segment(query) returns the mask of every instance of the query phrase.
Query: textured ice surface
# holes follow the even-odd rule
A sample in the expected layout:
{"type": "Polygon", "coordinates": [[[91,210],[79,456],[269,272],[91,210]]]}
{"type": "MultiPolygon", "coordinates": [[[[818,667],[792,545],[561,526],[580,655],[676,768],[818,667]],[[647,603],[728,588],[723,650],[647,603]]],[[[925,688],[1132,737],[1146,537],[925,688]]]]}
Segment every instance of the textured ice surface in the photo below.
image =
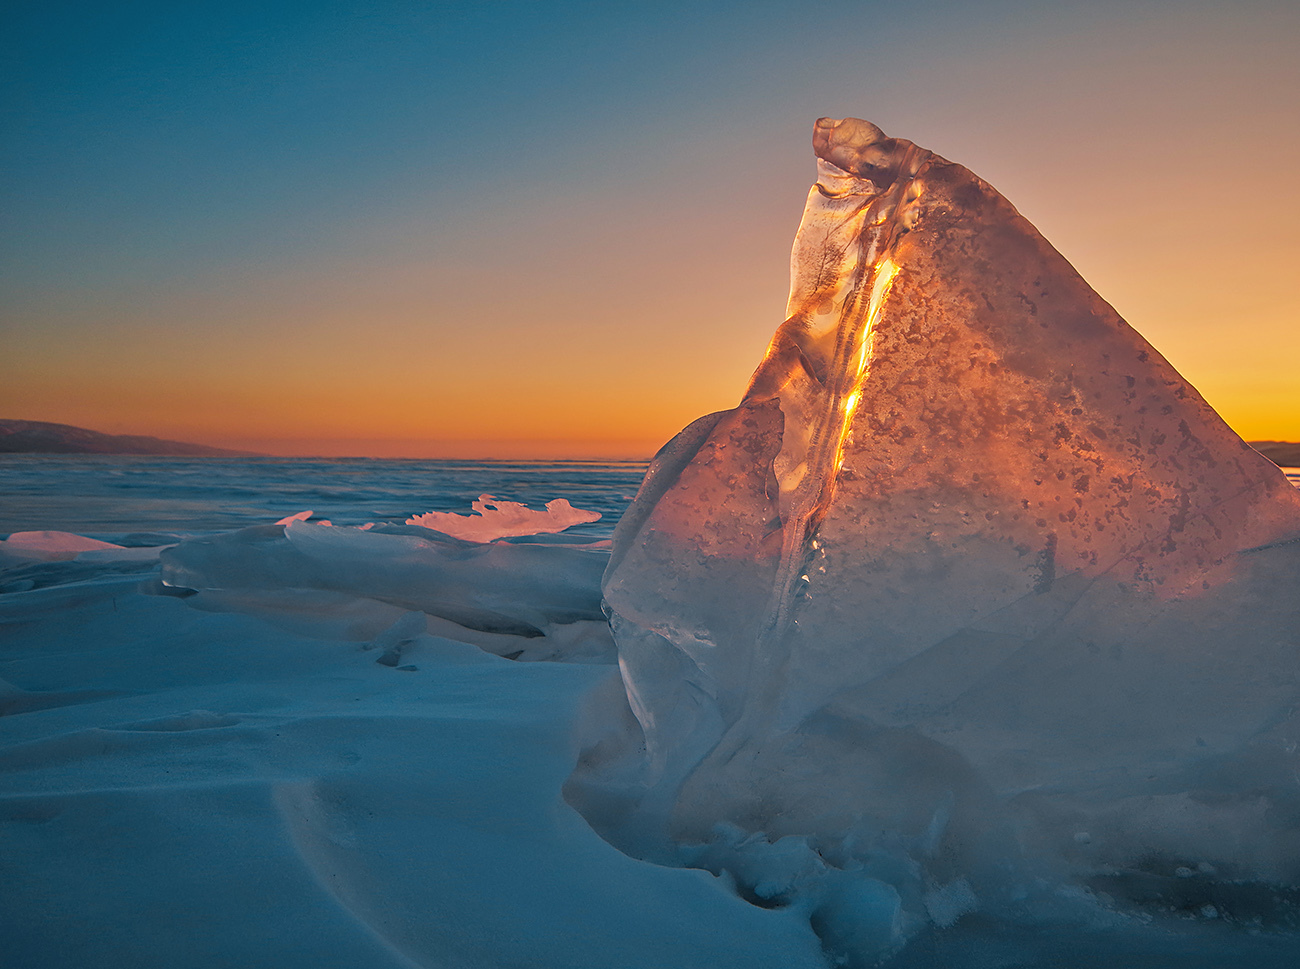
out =
{"type": "Polygon", "coordinates": [[[498,542],[482,544],[459,540],[418,526],[338,527],[291,518],[288,523],[254,527],[187,541],[161,552],[162,580],[167,587],[199,593],[194,605],[261,613],[272,611],[296,629],[305,618],[332,613],[340,620],[352,615],[355,631],[344,635],[367,639],[402,611],[419,611],[436,623],[455,624],[454,635],[515,658],[554,659],[570,654],[591,660],[606,652],[610,645],[600,604],[599,579],[609,556],[603,548],[580,545],[560,546],[498,542]]]}
{"type": "MultiPolygon", "coordinates": [[[[1300,498],[1277,467],[1244,444],[1194,390],[995,190],[964,168],[860,120],[820,120],[813,135],[819,170],[793,247],[789,309],[739,406],[694,422],[661,450],[617,532],[604,587],[633,721],[595,737],[569,794],[617,844],[669,860],[693,851],[759,899],[774,885],[760,856],[798,839],[810,848],[806,878],[783,896],[810,906],[830,953],[870,962],[925,934],[969,923],[972,913],[999,921],[1055,919],[1102,929],[1154,913],[1214,911],[1236,926],[1294,924],[1300,868],[1300,688],[1300,498]]],[[[1157,953],[1182,951],[1153,928],[1157,953]]]]}

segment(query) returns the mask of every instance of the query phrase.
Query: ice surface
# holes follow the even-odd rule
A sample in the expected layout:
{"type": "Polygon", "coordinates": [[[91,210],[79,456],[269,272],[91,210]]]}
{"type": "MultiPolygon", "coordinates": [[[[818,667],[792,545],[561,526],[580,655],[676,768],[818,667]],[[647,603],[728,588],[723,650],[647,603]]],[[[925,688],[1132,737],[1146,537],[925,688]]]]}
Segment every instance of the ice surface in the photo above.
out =
{"type": "Polygon", "coordinates": [[[828,952],[857,964],[912,950],[981,916],[995,924],[1059,921],[1100,933],[1072,952],[1082,964],[1108,964],[1121,926],[1176,911],[1226,913],[1239,935],[1178,943],[1163,923],[1141,938],[1163,959],[1245,945],[1242,925],[1292,925],[1300,876],[1300,687],[1300,497],[1276,467],[1241,441],[1182,377],[1104,302],[1005,199],[966,169],[862,121],[821,119],[813,132],[819,170],[793,247],[789,309],[738,408],[697,420],[661,450],[617,532],[604,589],[632,718],[594,734],[568,795],[612,841],[644,856],[731,872],[743,894],[760,899],[774,884],[755,846],[806,843],[820,864],[783,900],[819,911],[828,952]]]}
{"type": "Polygon", "coordinates": [[[339,634],[368,640],[403,610],[427,614],[438,629],[438,622],[456,625],[454,633],[488,649],[527,659],[599,658],[612,648],[601,607],[599,583],[609,553],[587,545],[554,546],[525,543],[472,543],[416,526],[345,527],[311,523],[293,516],[284,524],[258,526],[187,541],[161,552],[163,583],[172,588],[197,592],[194,606],[270,613],[298,630],[319,622],[327,612],[353,631],[339,634]]]}
{"type": "Polygon", "coordinates": [[[123,456],[0,455],[0,536],[18,530],[61,529],[127,545],[150,544],[140,533],[165,533],[169,542],[189,534],[270,523],[305,509],[340,526],[371,522],[398,522],[427,509],[466,511],[471,497],[487,492],[538,508],[561,495],[578,508],[602,512],[602,521],[569,527],[562,535],[607,539],[644,476],[647,462],[388,460],[379,459],[227,458],[162,458],[123,456]]]}
{"type": "Polygon", "coordinates": [[[601,513],[574,508],[567,499],[560,498],[547,502],[544,511],[535,510],[520,502],[504,501],[484,493],[472,505],[472,512],[469,516],[445,512],[430,512],[406,519],[406,524],[420,526],[438,531],[456,538],[479,542],[486,542],[505,537],[534,535],[559,532],[574,525],[594,522],[601,519],[601,513]]]}

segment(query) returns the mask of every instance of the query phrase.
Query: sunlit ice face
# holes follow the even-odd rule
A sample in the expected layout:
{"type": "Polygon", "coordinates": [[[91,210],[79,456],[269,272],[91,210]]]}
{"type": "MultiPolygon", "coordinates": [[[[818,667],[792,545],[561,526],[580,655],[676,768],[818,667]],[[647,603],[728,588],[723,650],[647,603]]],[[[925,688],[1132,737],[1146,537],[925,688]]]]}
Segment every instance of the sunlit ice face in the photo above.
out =
{"type": "Polygon", "coordinates": [[[819,318],[829,315],[867,281],[872,264],[882,256],[881,245],[898,209],[897,188],[910,179],[927,155],[908,142],[887,137],[875,124],[858,119],[820,118],[814,126],[813,146],[817,161],[817,178],[810,190],[792,252],[790,299],[786,315],[818,330],[819,318]]]}

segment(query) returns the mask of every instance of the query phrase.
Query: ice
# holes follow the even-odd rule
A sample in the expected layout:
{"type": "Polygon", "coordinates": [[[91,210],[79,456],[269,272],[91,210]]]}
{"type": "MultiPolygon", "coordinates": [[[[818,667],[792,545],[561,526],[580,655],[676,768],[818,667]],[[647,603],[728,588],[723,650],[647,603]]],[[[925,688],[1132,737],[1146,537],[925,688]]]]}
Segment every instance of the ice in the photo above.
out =
{"type": "Polygon", "coordinates": [[[193,539],[161,552],[162,580],[168,587],[200,593],[192,605],[269,614],[294,629],[318,628],[330,611],[338,620],[339,635],[370,639],[405,610],[429,616],[433,626],[492,650],[518,658],[595,660],[610,653],[612,647],[601,608],[599,581],[609,555],[603,548],[586,545],[542,545],[527,543],[473,543],[417,526],[346,527],[312,523],[294,515],[284,524],[252,527],[210,537],[193,539]]]}
{"type": "Polygon", "coordinates": [[[121,546],[68,532],[44,530],[46,531],[16,531],[0,542],[0,561],[7,560],[63,561],[74,559],[83,552],[99,550],[119,550],[121,546]]]}
{"type": "MultiPolygon", "coordinates": [[[[309,510],[237,531],[197,532],[276,517],[310,502],[341,523],[364,521],[386,493],[397,518],[430,501],[414,464],[343,501],[321,497],[331,464],[241,466],[217,489],[209,466],[169,464],[142,482],[192,475],[200,501],[166,504],[140,484],[128,515],[115,491],[87,510],[65,495],[59,517],[8,526],[82,528],[111,539],[17,532],[0,546],[0,844],[4,844],[0,963],[84,969],[125,965],[688,967],[1294,967],[1300,947],[1300,732],[1297,728],[1298,498],[994,191],[963,169],[859,121],[818,123],[819,173],[793,253],[791,309],[739,408],[695,422],[661,451],[612,547],[546,531],[583,512],[557,505],[507,536],[508,504],[483,495],[483,514],[354,527],[313,521],[309,510]],[[288,498],[273,484],[281,473],[312,483],[288,498]]],[[[622,504],[578,491],[611,514],[622,504]]]]}
{"type": "Polygon", "coordinates": [[[952,926],[963,916],[978,910],[979,905],[970,885],[965,878],[958,878],[947,884],[927,892],[923,899],[927,912],[937,927],[944,928],[952,926]]]}
{"type": "Polygon", "coordinates": [[[58,584],[99,575],[107,571],[121,573],[145,571],[157,567],[161,547],[128,547],[69,532],[44,530],[16,532],[0,542],[0,594],[25,591],[53,584],[58,584]]]}
{"type": "Polygon", "coordinates": [[[559,532],[573,525],[598,521],[602,517],[601,513],[574,508],[567,499],[561,498],[547,502],[544,511],[535,510],[520,502],[504,501],[483,493],[472,505],[472,513],[468,516],[445,512],[430,512],[406,519],[406,524],[425,527],[453,537],[470,541],[486,542],[505,537],[534,535],[559,532]]]}
{"type": "MultiPolygon", "coordinates": [[[[280,525],[289,525],[295,522],[301,521],[305,522],[310,520],[314,513],[312,510],[305,510],[285,517],[274,523],[280,525]]],[[[333,524],[328,520],[318,520],[315,524],[327,526],[333,524]]]]}
{"type": "MultiPolygon", "coordinates": [[[[1300,497],[1277,467],[1246,445],[1196,392],[994,189],[964,168],[862,121],[820,119],[813,135],[819,170],[793,247],[789,310],[737,408],[697,420],[661,450],[617,532],[603,586],[632,717],[595,733],[568,795],[613,842],[642,856],[729,872],[747,897],[773,883],[733,830],[774,845],[805,838],[827,869],[793,894],[836,914],[828,950],[865,964],[904,943],[962,929],[974,910],[993,924],[1055,920],[1096,930],[1079,964],[1106,964],[1115,926],[1213,904],[1239,935],[1192,946],[1243,945],[1240,927],[1298,910],[1293,887],[1300,882],[1300,688],[1300,497]],[[845,927],[850,896],[884,884],[900,898],[900,916],[845,927]],[[1173,871],[1202,864],[1199,894],[1173,871]],[[1221,889],[1229,880],[1260,886],[1258,895],[1221,889]]],[[[1143,937],[1165,954],[1185,951],[1163,924],[1143,937]]]]}

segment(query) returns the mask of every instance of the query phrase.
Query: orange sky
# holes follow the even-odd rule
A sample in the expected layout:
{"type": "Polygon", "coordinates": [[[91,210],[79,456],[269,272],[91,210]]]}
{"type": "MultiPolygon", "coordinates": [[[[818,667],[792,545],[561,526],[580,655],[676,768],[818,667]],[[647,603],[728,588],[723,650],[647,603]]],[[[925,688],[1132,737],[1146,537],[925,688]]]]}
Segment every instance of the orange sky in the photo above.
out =
{"type": "Polygon", "coordinates": [[[1238,19],[1208,6],[1195,17],[1032,23],[963,41],[957,23],[931,40],[942,59],[839,59],[823,69],[798,64],[751,95],[738,83],[707,94],[714,100],[572,132],[547,146],[548,166],[502,179],[498,170],[459,180],[411,179],[386,202],[319,217],[300,246],[281,242],[203,259],[203,241],[134,241],[136,260],[119,273],[109,241],[102,269],[64,278],[47,269],[6,286],[0,337],[0,416],[68,423],[112,433],[139,433],[279,454],[406,456],[647,456],[692,418],[734,404],[783,314],[790,244],[813,173],[809,131],[817,115],[859,115],[971,168],[1005,194],[1121,314],[1156,346],[1247,439],[1300,439],[1300,286],[1295,285],[1300,217],[1298,18],[1281,7],[1238,19]],[[198,253],[184,264],[167,262],[171,243],[198,253]]]}

